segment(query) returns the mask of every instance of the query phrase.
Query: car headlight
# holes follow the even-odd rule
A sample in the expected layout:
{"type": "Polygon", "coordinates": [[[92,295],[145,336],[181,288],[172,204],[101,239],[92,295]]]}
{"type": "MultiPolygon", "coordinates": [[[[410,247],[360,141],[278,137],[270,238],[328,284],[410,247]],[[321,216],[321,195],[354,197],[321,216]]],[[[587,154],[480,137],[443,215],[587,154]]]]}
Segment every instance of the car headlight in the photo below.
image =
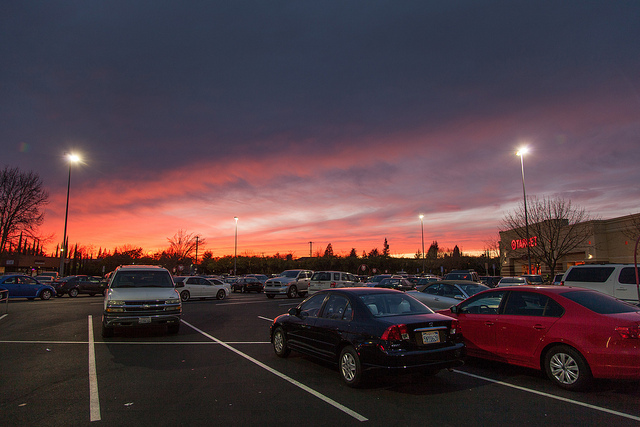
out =
{"type": "Polygon", "coordinates": [[[178,304],[180,303],[180,299],[170,299],[165,301],[165,304],[178,304]]]}
{"type": "Polygon", "coordinates": [[[116,312],[124,312],[124,309],[125,301],[116,300],[112,300],[107,302],[107,306],[106,311],[109,312],[115,313],[116,312]]]}

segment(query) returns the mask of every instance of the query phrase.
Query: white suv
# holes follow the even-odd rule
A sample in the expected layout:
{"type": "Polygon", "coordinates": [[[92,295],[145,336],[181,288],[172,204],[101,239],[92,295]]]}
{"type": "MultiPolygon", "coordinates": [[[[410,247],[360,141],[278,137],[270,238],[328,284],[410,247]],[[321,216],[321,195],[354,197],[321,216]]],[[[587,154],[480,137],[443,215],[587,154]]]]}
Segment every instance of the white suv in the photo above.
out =
{"type": "Polygon", "coordinates": [[[593,289],[612,296],[624,301],[639,304],[638,288],[636,282],[635,267],[630,264],[585,264],[570,267],[563,277],[562,284],[566,286],[572,286],[593,289]]]}
{"type": "Polygon", "coordinates": [[[358,279],[355,275],[346,272],[334,271],[316,271],[313,275],[309,284],[308,293],[312,294],[321,290],[333,288],[352,287],[360,286],[358,279]]]}
{"type": "Polygon", "coordinates": [[[104,308],[102,320],[102,337],[113,337],[115,327],[140,327],[156,325],[168,325],[168,332],[174,334],[179,332],[182,309],[180,297],[174,286],[171,274],[167,269],[156,266],[129,265],[117,268],[111,276],[108,291],[104,300],[104,308]]]}
{"type": "Polygon", "coordinates": [[[309,284],[309,281],[314,271],[306,270],[286,270],[279,275],[278,277],[266,280],[264,287],[264,292],[268,298],[273,298],[277,295],[287,295],[288,298],[293,298],[299,295],[302,296],[306,295],[309,284]]]}

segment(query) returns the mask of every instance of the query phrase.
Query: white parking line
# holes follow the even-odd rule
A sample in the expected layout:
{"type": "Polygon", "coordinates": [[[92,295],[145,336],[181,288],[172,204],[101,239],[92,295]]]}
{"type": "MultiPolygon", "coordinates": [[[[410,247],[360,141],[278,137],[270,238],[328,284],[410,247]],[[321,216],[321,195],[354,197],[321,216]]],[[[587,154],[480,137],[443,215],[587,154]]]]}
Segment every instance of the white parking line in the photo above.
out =
{"type": "Polygon", "coordinates": [[[90,421],[92,422],[101,420],[100,405],[97,380],[95,356],[95,349],[93,331],[92,315],[88,315],[88,335],[89,339],[88,346],[89,376],[90,409],[90,421]]]}
{"type": "Polygon", "coordinates": [[[526,392],[557,400],[576,405],[592,409],[598,411],[626,418],[637,421],[640,421],[640,417],[601,407],[578,401],[542,392],[511,384],[501,381],[488,378],[454,369],[454,372],[493,383],[520,390],[526,392]]]}
{"type": "Polygon", "coordinates": [[[369,420],[367,418],[350,409],[339,403],[282,373],[268,366],[248,355],[223,342],[203,331],[183,320],[182,321],[183,323],[210,339],[257,365],[266,370],[296,386],[318,398],[361,422],[369,420]]]}

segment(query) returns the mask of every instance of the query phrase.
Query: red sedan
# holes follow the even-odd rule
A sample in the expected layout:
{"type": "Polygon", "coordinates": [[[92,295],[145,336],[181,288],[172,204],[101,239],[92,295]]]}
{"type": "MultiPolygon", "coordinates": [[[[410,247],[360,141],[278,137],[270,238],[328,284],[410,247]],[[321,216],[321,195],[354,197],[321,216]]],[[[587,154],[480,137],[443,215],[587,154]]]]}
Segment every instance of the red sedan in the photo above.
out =
{"type": "Polygon", "coordinates": [[[438,312],[457,319],[466,345],[468,355],[543,370],[554,383],[565,389],[576,390],[585,388],[593,378],[640,379],[640,308],[596,291],[580,288],[544,286],[514,286],[483,291],[453,307],[438,312]]]}

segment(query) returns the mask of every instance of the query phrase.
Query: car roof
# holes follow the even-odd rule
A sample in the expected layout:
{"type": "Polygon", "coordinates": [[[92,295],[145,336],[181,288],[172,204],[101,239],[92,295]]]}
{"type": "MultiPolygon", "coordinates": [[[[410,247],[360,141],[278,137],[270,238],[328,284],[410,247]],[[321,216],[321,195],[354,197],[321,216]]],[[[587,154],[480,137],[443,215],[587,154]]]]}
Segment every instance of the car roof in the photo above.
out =
{"type": "Polygon", "coordinates": [[[315,295],[321,293],[329,293],[333,292],[350,294],[355,296],[371,294],[378,293],[396,293],[405,294],[404,292],[393,289],[384,288],[368,287],[354,287],[350,288],[335,288],[322,290],[312,295],[315,295]]]}

